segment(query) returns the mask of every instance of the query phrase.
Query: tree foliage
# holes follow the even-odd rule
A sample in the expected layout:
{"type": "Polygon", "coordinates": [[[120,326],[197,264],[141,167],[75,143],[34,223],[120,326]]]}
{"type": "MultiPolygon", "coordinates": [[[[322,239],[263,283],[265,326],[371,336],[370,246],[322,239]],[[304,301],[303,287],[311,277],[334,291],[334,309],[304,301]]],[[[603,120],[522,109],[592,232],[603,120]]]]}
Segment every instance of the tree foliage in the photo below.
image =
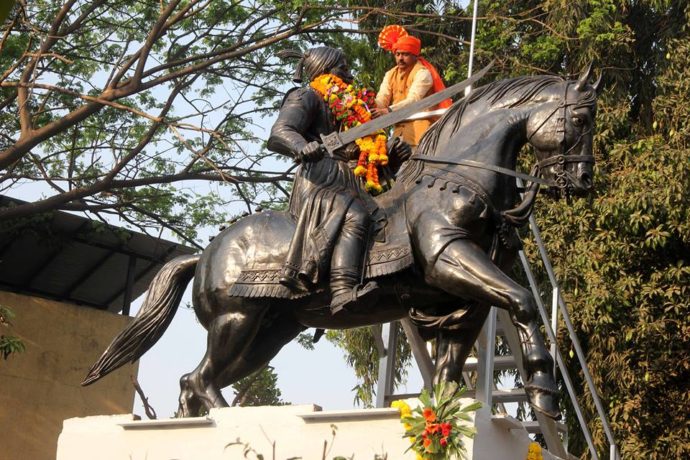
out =
{"type": "Polygon", "coordinates": [[[173,0],[165,2],[125,2],[118,0],[19,0],[0,32],[0,186],[0,192],[23,187],[43,197],[35,202],[0,209],[0,219],[14,218],[57,209],[90,212],[103,216],[113,214],[137,228],[166,227],[192,243],[199,226],[220,223],[229,204],[240,203],[249,212],[262,197],[286,200],[287,191],[281,182],[289,178],[285,165],[267,160],[258,128],[261,118],[272,113],[281,96],[281,84],[287,81],[289,66],[273,57],[277,49],[297,46],[321,30],[341,27],[332,21],[341,13],[327,10],[328,1],[313,7],[304,2],[173,0]]]}
{"type": "Polygon", "coordinates": [[[278,377],[272,366],[266,366],[253,374],[240,380],[232,385],[235,395],[235,397],[231,404],[233,406],[253,406],[276,405],[284,405],[289,404],[281,399],[282,394],[278,386],[278,377]]]}
{"type": "MultiPolygon", "coordinates": [[[[354,403],[366,407],[372,407],[376,393],[376,388],[379,377],[379,353],[374,335],[374,327],[363,327],[349,330],[331,330],[326,333],[328,340],[344,350],[346,363],[352,367],[359,382],[352,390],[354,394],[354,403]]],[[[397,334],[393,380],[395,385],[399,385],[405,381],[407,370],[411,360],[411,352],[401,326],[394,322],[393,327],[397,328],[397,334]]]]}
{"type": "MultiPolygon", "coordinates": [[[[690,10],[685,2],[631,2],[608,0],[567,3],[537,2],[529,13],[545,24],[540,31],[525,36],[529,46],[515,47],[510,58],[523,69],[532,66],[546,70],[571,72],[592,58],[604,74],[605,90],[599,100],[595,153],[598,163],[594,197],[567,202],[540,201],[536,216],[595,382],[603,401],[623,458],[685,458],[690,450],[690,432],[687,424],[689,327],[687,322],[690,248],[688,185],[690,171],[689,154],[688,55],[690,10]],[[553,48],[548,43],[557,45],[548,60],[544,51],[553,48]],[[561,7],[573,10],[568,15],[561,7]]],[[[583,377],[565,342],[561,347],[576,382],[600,455],[606,455],[608,444],[589,392],[584,388],[583,377]]],[[[572,411],[569,411],[570,450],[588,455],[572,411]]],[[[528,253],[534,253],[534,246],[528,245],[528,253]]]]}
{"type": "MultiPolygon", "coordinates": [[[[6,360],[13,354],[25,351],[25,345],[23,341],[16,336],[0,334],[0,357],[6,360]]],[[[0,327],[5,328],[10,328],[12,325],[10,320],[15,316],[14,312],[10,309],[1,305],[0,306],[0,327]]]]}

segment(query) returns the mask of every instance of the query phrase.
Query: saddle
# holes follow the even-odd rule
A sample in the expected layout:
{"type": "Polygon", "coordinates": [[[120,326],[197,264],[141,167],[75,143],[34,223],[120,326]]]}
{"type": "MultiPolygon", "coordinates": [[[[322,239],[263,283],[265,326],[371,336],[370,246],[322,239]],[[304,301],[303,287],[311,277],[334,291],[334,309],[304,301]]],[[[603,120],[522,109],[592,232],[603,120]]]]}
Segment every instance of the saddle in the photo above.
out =
{"type": "MultiPolygon", "coordinates": [[[[390,196],[383,194],[377,201],[378,208],[373,217],[374,222],[372,235],[368,241],[364,273],[365,280],[369,280],[398,272],[412,265],[414,261],[406,221],[404,205],[400,197],[390,196]]],[[[229,292],[231,296],[255,298],[264,297],[294,299],[305,297],[328,289],[328,280],[323,280],[314,289],[307,291],[295,291],[279,283],[286,254],[283,250],[282,257],[270,262],[252,261],[251,266],[244,267],[229,292]]]]}

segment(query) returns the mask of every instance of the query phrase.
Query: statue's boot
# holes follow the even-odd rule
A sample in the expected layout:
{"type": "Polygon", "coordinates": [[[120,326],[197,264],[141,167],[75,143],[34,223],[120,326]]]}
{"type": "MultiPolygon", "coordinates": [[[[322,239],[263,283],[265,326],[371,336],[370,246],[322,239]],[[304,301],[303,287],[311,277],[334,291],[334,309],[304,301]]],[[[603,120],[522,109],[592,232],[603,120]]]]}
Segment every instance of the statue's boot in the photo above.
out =
{"type": "Polygon", "coordinates": [[[540,333],[534,322],[525,327],[518,327],[518,332],[523,346],[523,362],[528,378],[524,386],[531,406],[536,411],[541,413],[554,420],[559,420],[561,416],[559,405],[559,397],[560,393],[553,374],[553,360],[546,348],[540,333]]]}
{"type": "Polygon", "coordinates": [[[303,280],[299,278],[297,271],[293,269],[288,267],[284,267],[282,271],[281,277],[279,279],[279,283],[284,286],[288,287],[291,291],[296,292],[307,292],[310,290],[310,286],[303,280]]]}
{"type": "Polygon", "coordinates": [[[363,285],[349,282],[342,278],[331,281],[331,288],[333,293],[330,308],[333,315],[343,310],[355,312],[365,310],[377,302],[379,294],[378,285],[375,281],[370,281],[363,285]],[[332,286],[335,282],[336,287],[332,286]]]}
{"type": "Polygon", "coordinates": [[[371,222],[367,210],[356,200],[351,205],[346,214],[340,234],[331,258],[330,283],[332,298],[330,307],[333,314],[337,313],[343,310],[354,311],[361,311],[375,303],[378,297],[378,285],[374,280],[361,285],[361,273],[369,229],[371,222]]]}

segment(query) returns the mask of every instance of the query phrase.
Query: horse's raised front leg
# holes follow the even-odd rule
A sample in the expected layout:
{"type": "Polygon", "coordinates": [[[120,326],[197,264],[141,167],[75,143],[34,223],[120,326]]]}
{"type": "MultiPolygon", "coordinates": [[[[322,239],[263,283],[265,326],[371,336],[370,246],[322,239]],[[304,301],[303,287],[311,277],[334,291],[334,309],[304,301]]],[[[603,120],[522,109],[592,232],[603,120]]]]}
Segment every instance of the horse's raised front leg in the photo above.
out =
{"type": "Polygon", "coordinates": [[[233,365],[235,361],[244,359],[248,344],[252,343],[258,331],[264,314],[268,306],[261,306],[250,312],[231,312],[220,315],[211,321],[208,327],[207,350],[202,360],[195,370],[183,376],[180,381],[181,391],[180,395],[178,416],[186,417],[198,415],[201,408],[209,409],[228,406],[216,382],[220,374],[233,365]]]}
{"type": "Polygon", "coordinates": [[[470,240],[458,239],[447,245],[436,260],[429,260],[425,265],[425,278],[428,283],[459,297],[476,301],[483,304],[491,305],[508,310],[520,337],[524,366],[528,376],[525,389],[534,408],[552,418],[560,418],[560,411],[558,405],[558,390],[553,373],[553,360],[546,347],[537,323],[538,309],[530,292],[515,282],[499,269],[485,252],[470,240]]]}

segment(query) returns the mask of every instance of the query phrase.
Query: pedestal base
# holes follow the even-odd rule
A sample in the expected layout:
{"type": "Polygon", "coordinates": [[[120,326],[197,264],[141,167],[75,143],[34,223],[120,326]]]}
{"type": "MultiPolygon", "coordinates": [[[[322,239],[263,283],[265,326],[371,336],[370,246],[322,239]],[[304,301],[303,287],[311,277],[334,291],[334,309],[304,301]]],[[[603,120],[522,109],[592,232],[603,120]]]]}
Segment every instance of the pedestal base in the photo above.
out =
{"type": "MultiPolygon", "coordinates": [[[[186,460],[255,459],[259,453],[265,460],[281,460],[299,458],[306,460],[333,459],[338,456],[360,460],[386,459],[390,460],[415,459],[415,454],[406,450],[409,446],[396,409],[377,409],[321,412],[317,405],[229,408],[212,410],[207,417],[145,421],[136,421],[133,414],[66,419],[58,443],[57,460],[186,460]]],[[[492,417],[487,411],[479,411],[475,418],[477,434],[474,440],[466,440],[469,459],[484,460],[525,460],[530,440],[526,431],[518,426],[492,417]]],[[[544,451],[543,459],[547,460],[557,458],[544,451]]]]}

